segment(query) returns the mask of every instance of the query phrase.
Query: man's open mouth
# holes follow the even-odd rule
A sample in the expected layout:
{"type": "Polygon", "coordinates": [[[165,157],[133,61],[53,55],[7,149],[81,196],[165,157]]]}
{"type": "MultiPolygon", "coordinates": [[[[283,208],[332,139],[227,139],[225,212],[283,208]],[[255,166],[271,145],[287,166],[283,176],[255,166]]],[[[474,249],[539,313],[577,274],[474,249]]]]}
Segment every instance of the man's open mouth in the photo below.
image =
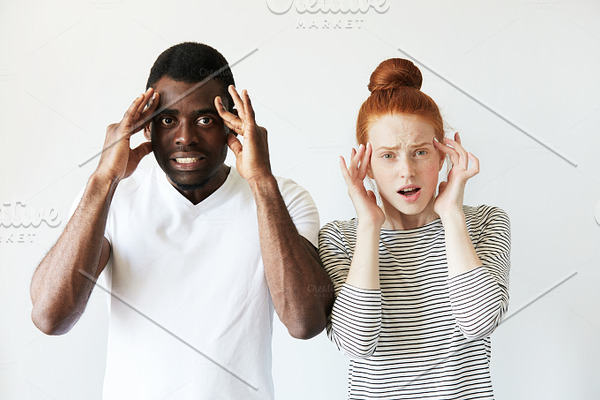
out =
{"type": "Polygon", "coordinates": [[[178,157],[173,159],[176,163],[183,164],[189,164],[197,162],[205,158],[201,157],[188,157],[182,158],[178,157]]]}

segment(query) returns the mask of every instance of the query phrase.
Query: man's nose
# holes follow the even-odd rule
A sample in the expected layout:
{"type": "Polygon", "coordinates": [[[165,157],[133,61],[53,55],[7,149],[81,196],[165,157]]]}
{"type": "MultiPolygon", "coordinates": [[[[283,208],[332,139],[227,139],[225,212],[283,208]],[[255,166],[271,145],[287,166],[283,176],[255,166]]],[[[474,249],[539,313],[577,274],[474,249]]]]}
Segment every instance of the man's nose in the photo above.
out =
{"type": "Polygon", "coordinates": [[[190,145],[197,144],[199,140],[199,135],[195,128],[195,126],[191,124],[184,121],[181,121],[176,132],[175,137],[175,144],[179,146],[186,146],[190,145]]]}

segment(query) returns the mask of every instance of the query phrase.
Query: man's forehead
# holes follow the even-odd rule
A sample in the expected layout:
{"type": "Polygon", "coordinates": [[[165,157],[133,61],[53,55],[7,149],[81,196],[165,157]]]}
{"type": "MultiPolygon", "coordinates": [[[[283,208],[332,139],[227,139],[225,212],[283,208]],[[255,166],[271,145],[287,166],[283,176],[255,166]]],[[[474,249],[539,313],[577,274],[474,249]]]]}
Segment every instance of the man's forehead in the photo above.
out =
{"type": "Polygon", "coordinates": [[[176,81],[167,77],[163,77],[154,85],[154,89],[161,95],[161,108],[175,108],[184,106],[190,103],[200,103],[213,104],[215,96],[224,96],[224,91],[223,84],[213,79],[208,81],[204,81],[195,83],[189,83],[180,81],[176,81]]]}

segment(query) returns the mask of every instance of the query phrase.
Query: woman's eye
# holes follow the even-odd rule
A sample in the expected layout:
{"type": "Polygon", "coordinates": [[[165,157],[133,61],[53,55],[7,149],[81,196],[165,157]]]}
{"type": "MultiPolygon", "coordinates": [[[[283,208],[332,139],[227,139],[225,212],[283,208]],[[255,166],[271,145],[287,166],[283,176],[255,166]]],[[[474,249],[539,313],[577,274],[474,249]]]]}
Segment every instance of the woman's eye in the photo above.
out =
{"type": "Polygon", "coordinates": [[[426,155],[428,153],[424,150],[420,150],[416,152],[415,155],[420,156],[426,155]]]}
{"type": "Polygon", "coordinates": [[[208,125],[212,122],[212,118],[208,117],[202,117],[197,120],[198,125],[208,125]]]}
{"type": "Polygon", "coordinates": [[[386,153],[381,156],[386,159],[390,159],[393,158],[393,155],[388,153],[386,153]]]}

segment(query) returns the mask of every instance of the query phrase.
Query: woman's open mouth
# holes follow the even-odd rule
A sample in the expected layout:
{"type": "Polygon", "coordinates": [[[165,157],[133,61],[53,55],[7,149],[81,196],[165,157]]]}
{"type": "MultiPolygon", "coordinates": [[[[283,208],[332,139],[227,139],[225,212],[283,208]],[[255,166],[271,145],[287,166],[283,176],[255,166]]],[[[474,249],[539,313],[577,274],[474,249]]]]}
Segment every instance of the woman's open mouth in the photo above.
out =
{"type": "Polygon", "coordinates": [[[412,186],[408,186],[410,187],[405,187],[401,189],[397,192],[405,201],[412,202],[416,201],[419,197],[421,192],[421,188],[420,187],[412,186]]]}

